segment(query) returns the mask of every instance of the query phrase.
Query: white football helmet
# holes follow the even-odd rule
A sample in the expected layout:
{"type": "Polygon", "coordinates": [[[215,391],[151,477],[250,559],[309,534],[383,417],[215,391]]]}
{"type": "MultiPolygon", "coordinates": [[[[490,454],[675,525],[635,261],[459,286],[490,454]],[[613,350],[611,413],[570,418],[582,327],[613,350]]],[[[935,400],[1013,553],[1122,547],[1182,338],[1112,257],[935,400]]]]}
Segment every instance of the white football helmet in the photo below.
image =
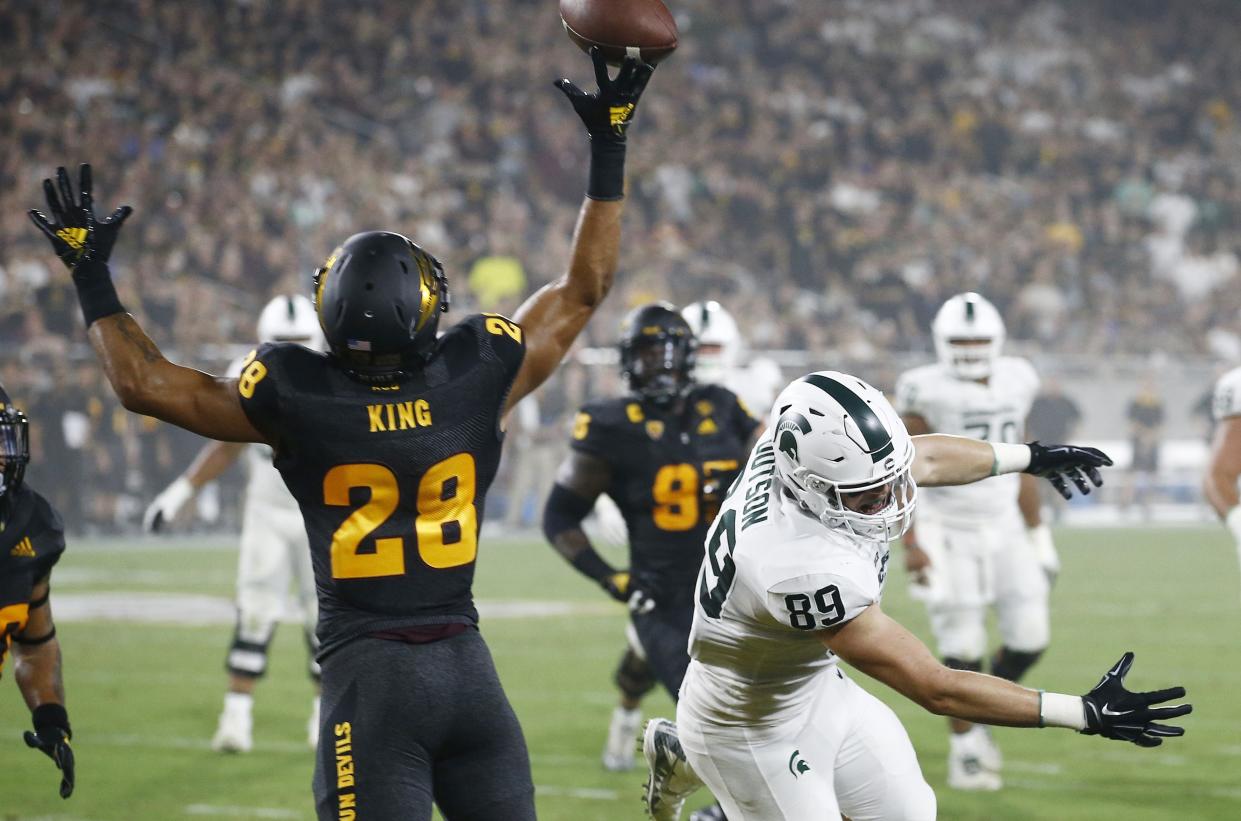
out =
{"type": "Polygon", "coordinates": [[[912,523],[917,491],[910,469],[914,456],[913,442],[898,414],[881,392],[854,376],[832,371],[808,374],[787,386],[776,399],[770,422],[775,450],[777,478],[808,512],[829,527],[870,539],[893,540],[905,533],[912,523]]]}
{"type": "Polygon", "coordinates": [[[257,334],[260,342],[294,342],[319,351],[325,350],[322,332],[317,315],[312,302],[308,297],[298,294],[277,296],[268,303],[260,314],[257,326],[257,334]]]}
{"type": "Polygon", "coordinates": [[[941,364],[960,379],[973,380],[989,378],[996,360],[999,356],[1005,339],[1005,325],[998,311],[993,304],[976,292],[968,292],[951,297],[938,311],[931,325],[937,356],[941,364]]]}
{"type": "Polygon", "coordinates": [[[738,327],[732,316],[715,300],[691,303],[682,310],[682,315],[688,323],[698,342],[695,372],[695,378],[702,383],[723,384],[739,364],[743,345],[738,327]]]}

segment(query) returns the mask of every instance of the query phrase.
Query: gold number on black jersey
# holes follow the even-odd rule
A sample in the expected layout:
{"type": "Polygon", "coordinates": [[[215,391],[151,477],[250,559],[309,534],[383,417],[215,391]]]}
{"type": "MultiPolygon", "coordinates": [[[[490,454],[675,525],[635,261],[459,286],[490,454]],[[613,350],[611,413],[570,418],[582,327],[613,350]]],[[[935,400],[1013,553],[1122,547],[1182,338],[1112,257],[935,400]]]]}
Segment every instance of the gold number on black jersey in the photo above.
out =
{"type": "Polygon", "coordinates": [[[486,318],[485,323],[485,327],[488,332],[494,335],[505,335],[509,337],[514,341],[518,343],[522,342],[522,329],[515,323],[497,314],[483,314],[486,318]]]}
{"type": "Polygon", "coordinates": [[[697,470],[690,464],[681,463],[662,466],[656,475],[651,489],[654,501],[653,520],[656,526],[662,530],[678,532],[693,529],[699,522],[699,479],[697,470]]]}
{"type": "MultiPolygon", "coordinates": [[[[405,571],[404,537],[376,538],[374,552],[361,553],[358,549],[362,542],[394,513],[399,504],[400,491],[395,474],[383,465],[365,463],[339,465],[330,470],[324,480],[324,503],[335,506],[349,506],[349,490],[360,487],[370,489],[370,499],[351,514],[334,533],[330,551],[332,577],[340,579],[372,578],[403,575],[405,571]]],[[[431,466],[419,481],[415,525],[419,555],[429,566],[442,569],[467,564],[475,559],[477,551],[476,471],[473,456],[462,452],[431,466]]]]}
{"type": "Polygon", "coordinates": [[[243,362],[243,369],[238,382],[238,389],[241,396],[247,399],[253,398],[257,386],[268,373],[267,367],[256,358],[257,351],[253,350],[243,362]]]}

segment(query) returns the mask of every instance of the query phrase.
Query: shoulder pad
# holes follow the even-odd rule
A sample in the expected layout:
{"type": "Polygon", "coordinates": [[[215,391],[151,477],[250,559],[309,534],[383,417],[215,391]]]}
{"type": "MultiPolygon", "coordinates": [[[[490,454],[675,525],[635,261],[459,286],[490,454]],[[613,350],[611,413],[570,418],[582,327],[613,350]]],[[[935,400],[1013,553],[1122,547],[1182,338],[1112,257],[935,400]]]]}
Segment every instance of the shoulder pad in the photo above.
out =
{"type": "Polygon", "coordinates": [[[810,572],[778,581],[768,586],[766,593],[766,606],[769,613],[775,620],[790,629],[809,631],[830,628],[850,621],[879,600],[880,586],[874,569],[857,557],[854,561],[846,560],[839,562],[829,572],[810,572]]]}
{"type": "Polygon", "coordinates": [[[1217,421],[1234,416],[1241,415],[1241,367],[1228,371],[1217,381],[1214,392],[1212,407],[1213,416],[1217,421]]]}

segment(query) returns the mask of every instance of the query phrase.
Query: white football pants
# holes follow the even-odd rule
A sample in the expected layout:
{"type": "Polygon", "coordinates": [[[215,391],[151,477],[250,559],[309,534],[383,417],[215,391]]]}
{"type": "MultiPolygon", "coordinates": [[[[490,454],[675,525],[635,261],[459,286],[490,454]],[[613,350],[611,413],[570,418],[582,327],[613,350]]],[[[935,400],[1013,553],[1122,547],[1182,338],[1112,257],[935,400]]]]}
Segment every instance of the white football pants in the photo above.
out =
{"type": "Polygon", "coordinates": [[[760,728],[719,725],[694,713],[690,691],[703,683],[690,664],[677,713],[678,738],[692,768],[721,805],[730,821],[838,821],[842,813],[854,821],[932,821],[936,816],[936,797],[923,776],[909,737],[892,710],[836,669],[823,673],[818,695],[810,711],[781,725],[760,728]]]}
{"type": "Polygon", "coordinates": [[[947,521],[935,515],[924,515],[921,511],[916,522],[917,542],[930,557],[936,578],[932,586],[936,592],[927,602],[930,625],[941,656],[973,661],[982,659],[986,650],[986,608],[995,608],[999,630],[1004,646],[1023,653],[1045,650],[1050,637],[1048,580],[1018,512],[981,523],[947,521]]]}
{"type": "Polygon", "coordinates": [[[238,564],[237,603],[239,614],[239,637],[246,641],[265,644],[284,612],[290,581],[296,584],[295,594],[305,626],[313,634],[317,618],[317,603],[311,558],[303,519],[298,508],[266,504],[247,496],[245,503],[238,564]]]}

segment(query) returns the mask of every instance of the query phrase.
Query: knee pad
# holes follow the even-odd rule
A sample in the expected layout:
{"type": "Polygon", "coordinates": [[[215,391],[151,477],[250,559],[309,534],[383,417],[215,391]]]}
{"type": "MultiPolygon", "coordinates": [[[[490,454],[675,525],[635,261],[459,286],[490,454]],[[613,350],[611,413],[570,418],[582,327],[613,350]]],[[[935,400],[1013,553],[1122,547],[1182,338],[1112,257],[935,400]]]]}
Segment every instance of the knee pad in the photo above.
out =
{"type": "Polygon", "coordinates": [[[226,659],[226,669],[231,674],[251,678],[260,678],[266,673],[268,649],[275,625],[269,624],[264,626],[252,624],[246,626],[239,618],[226,659]]]}
{"type": "Polygon", "coordinates": [[[982,668],[982,664],[981,660],[966,660],[956,657],[948,656],[943,658],[943,664],[950,669],[977,672],[981,672],[982,668]]]}
{"type": "Polygon", "coordinates": [[[640,699],[656,686],[656,677],[648,665],[634,653],[632,649],[627,649],[616,671],[614,679],[616,684],[625,696],[634,700],[640,699]]]}
{"type": "Polygon", "coordinates": [[[1007,647],[1000,647],[992,657],[990,666],[992,675],[1014,682],[1018,681],[1038,660],[1041,656],[1042,650],[1028,652],[1013,650],[1007,647]]]}

